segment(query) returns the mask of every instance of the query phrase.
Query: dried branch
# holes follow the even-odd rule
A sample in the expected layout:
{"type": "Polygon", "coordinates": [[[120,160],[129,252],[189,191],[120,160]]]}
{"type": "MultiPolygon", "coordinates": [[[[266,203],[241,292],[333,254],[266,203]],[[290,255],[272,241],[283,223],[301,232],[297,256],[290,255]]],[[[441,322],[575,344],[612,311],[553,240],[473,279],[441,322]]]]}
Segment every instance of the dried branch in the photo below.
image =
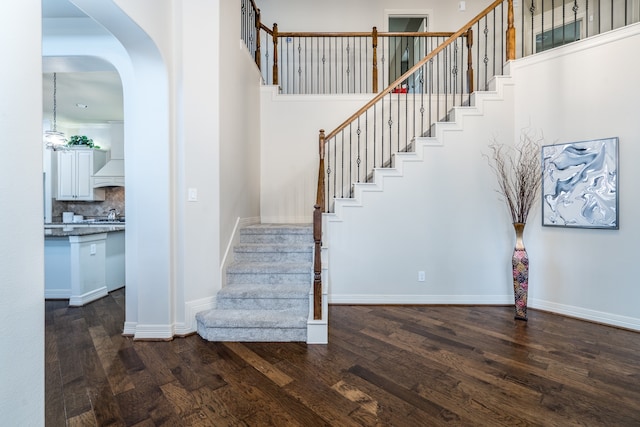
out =
{"type": "Polygon", "coordinates": [[[513,223],[526,223],[530,211],[538,197],[542,179],[540,152],[543,138],[537,138],[527,130],[523,130],[518,144],[514,147],[508,146],[494,142],[489,145],[491,152],[491,157],[485,155],[489,161],[489,165],[496,174],[498,185],[497,191],[506,203],[512,219],[513,223]]]}

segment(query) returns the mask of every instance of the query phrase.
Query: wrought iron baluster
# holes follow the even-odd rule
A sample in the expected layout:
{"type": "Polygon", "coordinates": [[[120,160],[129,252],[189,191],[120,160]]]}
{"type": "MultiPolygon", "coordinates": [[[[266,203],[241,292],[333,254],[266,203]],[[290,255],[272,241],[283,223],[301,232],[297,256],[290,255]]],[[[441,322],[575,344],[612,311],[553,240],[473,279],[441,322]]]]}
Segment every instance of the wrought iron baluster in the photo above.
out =
{"type": "Polygon", "coordinates": [[[420,92],[420,136],[424,136],[425,132],[424,127],[424,115],[425,111],[424,102],[424,97],[426,88],[425,83],[425,74],[426,64],[421,67],[422,72],[420,78],[422,88],[420,92]]]}
{"type": "Polygon", "coordinates": [[[393,132],[392,128],[393,124],[392,111],[392,100],[393,96],[390,94],[388,94],[389,102],[389,118],[388,122],[389,130],[389,164],[392,156],[392,140],[393,132]]]}
{"type": "Polygon", "coordinates": [[[368,148],[369,134],[369,128],[368,115],[369,111],[368,109],[365,113],[365,139],[364,143],[365,151],[365,158],[364,162],[365,168],[365,182],[368,182],[369,152],[368,148]]]}
{"type": "Polygon", "coordinates": [[[337,39],[334,39],[334,44],[335,50],[334,48],[335,56],[334,60],[335,74],[335,93],[339,93],[338,90],[338,50],[337,39]]]}
{"type": "Polygon", "coordinates": [[[385,118],[384,111],[384,99],[382,99],[380,103],[381,105],[381,125],[380,123],[381,129],[380,133],[381,135],[381,162],[380,167],[383,167],[384,159],[384,123],[384,116],[385,118]]]}
{"type": "Polygon", "coordinates": [[[487,90],[488,84],[488,64],[489,60],[488,53],[488,34],[489,32],[487,20],[486,15],[484,19],[485,25],[483,32],[484,32],[484,37],[485,49],[483,61],[484,63],[485,69],[484,74],[485,72],[484,90],[487,90]]]}
{"type": "MultiPolygon", "coordinates": [[[[302,88],[302,54],[301,41],[301,37],[298,37],[298,44],[297,48],[298,54],[298,67],[297,71],[298,77],[298,93],[303,93],[302,88]]],[[[294,61],[295,59],[295,52],[294,54],[294,61]]]]}
{"type": "Polygon", "coordinates": [[[357,156],[356,160],[357,174],[357,182],[361,182],[361,168],[360,170],[361,164],[361,131],[360,122],[361,116],[359,116],[357,120],[357,156]]]}
{"type": "MultiPolygon", "coordinates": [[[[458,46],[460,38],[459,38],[454,41],[453,67],[452,69],[453,79],[453,85],[452,90],[454,102],[453,103],[455,107],[455,98],[457,93],[458,75],[458,56],[459,46],[458,46]]],[[[462,90],[460,93],[460,104],[462,104],[462,90]]]]}
{"type": "Polygon", "coordinates": [[[578,5],[577,0],[574,0],[574,4],[572,8],[572,9],[574,13],[574,40],[578,40],[578,36],[577,13],[579,9],[578,5]]]}
{"type": "Polygon", "coordinates": [[[341,133],[341,161],[340,170],[341,180],[340,184],[341,194],[341,198],[344,198],[345,180],[345,166],[344,162],[345,158],[344,148],[345,150],[344,130],[342,130],[341,133]]]}
{"type": "MultiPolygon", "coordinates": [[[[327,160],[327,164],[326,169],[327,173],[326,188],[326,200],[327,204],[331,203],[330,191],[331,187],[331,172],[332,174],[331,166],[331,144],[335,139],[335,137],[330,140],[325,141],[325,150],[326,148],[325,156],[327,160]]],[[[327,207],[327,211],[331,211],[328,205],[327,207]]],[[[335,189],[335,183],[334,186],[335,189]]]]}
{"type": "Polygon", "coordinates": [[[535,44],[534,23],[534,15],[536,8],[534,1],[535,0],[532,0],[531,3],[529,10],[531,14],[531,52],[532,54],[536,52],[534,48],[535,48],[535,44]]]}
{"type": "Polygon", "coordinates": [[[613,30],[614,28],[614,5],[613,0],[611,0],[610,8],[611,10],[611,25],[610,30],[613,30]]]}
{"type": "Polygon", "coordinates": [[[322,64],[323,64],[322,68],[323,80],[322,78],[323,84],[323,88],[322,93],[325,94],[326,92],[326,56],[325,51],[326,53],[325,46],[325,38],[322,39],[323,47],[323,51],[322,64]]]}
{"type": "Polygon", "coordinates": [[[352,153],[352,135],[353,137],[352,122],[349,126],[349,141],[348,160],[348,164],[349,172],[348,176],[347,185],[349,185],[349,197],[352,198],[353,196],[353,186],[352,167],[353,163],[352,158],[353,151],[352,153]]]}

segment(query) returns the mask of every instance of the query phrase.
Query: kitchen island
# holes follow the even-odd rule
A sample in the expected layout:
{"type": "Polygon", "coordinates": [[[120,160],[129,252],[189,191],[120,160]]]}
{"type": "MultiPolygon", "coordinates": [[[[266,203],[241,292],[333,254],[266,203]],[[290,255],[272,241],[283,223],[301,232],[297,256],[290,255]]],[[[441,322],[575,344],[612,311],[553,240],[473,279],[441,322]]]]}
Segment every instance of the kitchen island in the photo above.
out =
{"type": "Polygon", "coordinates": [[[45,299],[69,299],[69,306],[81,306],[107,295],[108,292],[125,285],[124,244],[125,225],[121,224],[104,224],[88,226],[71,224],[45,224],[45,299]]]}

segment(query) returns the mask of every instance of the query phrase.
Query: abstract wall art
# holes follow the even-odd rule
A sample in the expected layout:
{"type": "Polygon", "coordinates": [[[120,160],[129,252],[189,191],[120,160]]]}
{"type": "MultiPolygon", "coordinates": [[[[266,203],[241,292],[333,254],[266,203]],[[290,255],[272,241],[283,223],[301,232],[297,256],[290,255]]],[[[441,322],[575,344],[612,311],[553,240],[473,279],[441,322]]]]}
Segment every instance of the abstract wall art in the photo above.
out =
{"type": "Polygon", "coordinates": [[[586,228],[619,229],[618,210],[618,137],[611,138],[542,146],[542,226],[552,226],[586,228]]]}

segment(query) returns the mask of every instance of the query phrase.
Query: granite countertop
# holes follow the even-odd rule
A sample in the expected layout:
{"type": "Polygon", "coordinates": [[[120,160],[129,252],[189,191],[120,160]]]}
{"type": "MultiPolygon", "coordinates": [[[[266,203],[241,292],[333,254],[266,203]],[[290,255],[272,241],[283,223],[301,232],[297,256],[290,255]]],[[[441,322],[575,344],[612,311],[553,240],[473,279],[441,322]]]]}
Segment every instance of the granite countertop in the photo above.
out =
{"type": "Polygon", "coordinates": [[[66,226],[68,227],[45,228],[45,238],[50,237],[60,237],[79,236],[103,233],[122,231],[126,231],[124,225],[120,224],[121,225],[111,225],[96,227],[80,227],[66,226]]]}

